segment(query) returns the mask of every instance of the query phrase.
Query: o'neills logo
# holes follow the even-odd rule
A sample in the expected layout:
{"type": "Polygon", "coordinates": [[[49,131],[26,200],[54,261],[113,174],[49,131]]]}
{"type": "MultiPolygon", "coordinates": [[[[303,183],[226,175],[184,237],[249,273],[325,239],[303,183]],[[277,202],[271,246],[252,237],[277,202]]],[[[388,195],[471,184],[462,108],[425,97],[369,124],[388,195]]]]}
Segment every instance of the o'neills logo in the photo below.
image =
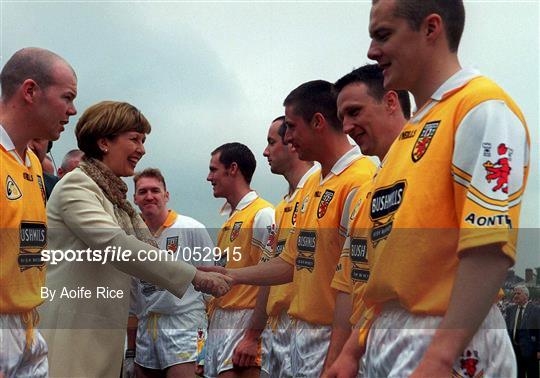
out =
{"type": "Polygon", "coordinates": [[[312,230],[300,230],[297,240],[297,247],[298,255],[296,259],[296,266],[297,270],[307,269],[311,272],[313,271],[315,263],[314,260],[314,256],[316,249],[316,240],[317,238],[316,231],[312,230]]]}
{"type": "Polygon", "coordinates": [[[47,229],[45,223],[31,222],[21,222],[19,232],[19,237],[20,249],[18,257],[18,264],[21,272],[29,268],[35,267],[41,270],[46,265],[42,260],[41,250],[46,246],[47,236],[47,229]]]}
{"type": "Polygon", "coordinates": [[[406,187],[405,181],[399,181],[390,187],[382,188],[374,192],[371,203],[371,209],[370,216],[372,220],[377,220],[383,218],[396,212],[401,204],[403,199],[403,195],[406,187]]]}
{"type": "Polygon", "coordinates": [[[399,181],[391,186],[378,189],[374,193],[370,205],[370,218],[374,221],[374,225],[371,231],[371,240],[374,246],[381,240],[387,238],[391,232],[393,227],[393,216],[397,211],[402,203],[406,187],[406,181],[399,181]]]}

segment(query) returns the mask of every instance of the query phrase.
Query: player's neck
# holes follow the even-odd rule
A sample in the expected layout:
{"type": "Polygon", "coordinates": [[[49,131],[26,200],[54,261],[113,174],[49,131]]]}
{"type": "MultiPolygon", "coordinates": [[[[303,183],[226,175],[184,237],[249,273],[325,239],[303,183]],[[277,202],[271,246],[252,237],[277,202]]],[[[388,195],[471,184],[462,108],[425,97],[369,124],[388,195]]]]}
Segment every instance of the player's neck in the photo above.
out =
{"type": "Polygon", "coordinates": [[[149,229],[153,235],[155,235],[164,223],[167,218],[168,214],[168,210],[165,211],[155,215],[143,215],[144,220],[149,229]]]}
{"type": "Polygon", "coordinates": [[[321,165],[321,171],[322,177],[326,177],[329,173],[335,164],[342,156],[353,148],[353,147],[349,142],[345,134],[336,134],[335,138],[328,138],[325,144],[321,146],[320,155],[317,160],[321,165]]]}
{"type": "Polygon", "coordinates": [[[24,159],[27,146],[31,139],[32,139],[28,132],[25,132],[30,129],[26,124],[22,123],[8,108],[8,104],[0,103],[0,123],[13,143],[16,151],[20,157],[24,159]]]}
{"type": "Polygon", "coordinates": [[[307,162],[299,161],[299,163],[293,167],[290,171],[285,174],[284,175],[286,179],[289,184],[289,196],[292,195],[298,186],[299,182],[309,169],[313,166],[313,162],[307,162]]]}
{"type": "Polygon", "coordinates": [[[444,84],[447,80],[461,69],[461,67],[456,54],[447,54],[447,56],[435,58],[436,60],[423,74],[414,87],[410,90],[413,95],[417,109],[421,109],[429,100],[436,90],[444,84]]]}
{"type": "Polygon", "coordinates": [[[231,206],[233,212],[236,208],[238,204],[246,194],[250,192],[251,190],[247,184],[243,185],[238,185],[236,189],[232,191],[230,195],[226,198],[228,202],[231,206]]]}

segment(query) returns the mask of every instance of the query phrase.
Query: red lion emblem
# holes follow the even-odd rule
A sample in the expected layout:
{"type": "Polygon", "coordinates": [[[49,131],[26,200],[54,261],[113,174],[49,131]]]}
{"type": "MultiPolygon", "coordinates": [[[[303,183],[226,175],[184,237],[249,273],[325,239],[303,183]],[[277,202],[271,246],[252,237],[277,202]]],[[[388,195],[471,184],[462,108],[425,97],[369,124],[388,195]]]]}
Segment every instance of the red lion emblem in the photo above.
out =
{"type": "Polygon", "coordinates": [[[478,356],[478,352],[475,350],[472,351],[468,350],[460,357],[460,365],[461,371],[466,375],[462,375],[454,371],[456,375],[460,377],[478,378],[484,376],[484,371],[482,370],[478,371],[478,364],[480,360],[478,356]]]}
{"type": "Polygon", "coordinates": [[[491,183],[492,180],[496,180],[496,184],[491,190],[495,192],[501,189],[503,193],[508,193],[508,178],[510,174],[511,169],[509,161],[510,161],[507,155],[510,149],[503,143],[498,145],[497,151],[499,155],[503,156],[494,163],[488,161],[483,164],[487,172],[486,177],[487,182],[491,183]]]}

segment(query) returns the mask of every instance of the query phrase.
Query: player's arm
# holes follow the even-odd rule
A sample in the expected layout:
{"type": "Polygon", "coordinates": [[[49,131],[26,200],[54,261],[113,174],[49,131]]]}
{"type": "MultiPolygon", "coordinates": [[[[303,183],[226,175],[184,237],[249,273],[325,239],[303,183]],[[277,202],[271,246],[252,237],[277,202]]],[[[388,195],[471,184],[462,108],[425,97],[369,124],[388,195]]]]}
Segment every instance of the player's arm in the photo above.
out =
{"type": "Polygon", "coordinates": [[[323,371],[327,369],[333,364],[351,333],[351,326],[349,321],[352,311],[351,287],[347,275],[350,277],[350,272],[352,268],[350,264],[350,258],[349,254],[350,250],[349,224],[350,220],[351,206],[354,201],[358,188],[353,188],[349,193],[344,203],[340,223],[340,230],[346,230],[342,234],[346,236],[334,278],[332,282],[332,287],[338,290],[334,312],[331,337],[324,364],[323,371]]]}
{"type": "Polygon", "coordinates": [[[512,265],[512,261],[500,251],[500,245],[486,245],[463,252],[459,265],[448,309],[425,354],[413,377],[428,377],[449,375],[453,364],[473,337],[495,300],[497,293],[505,279],[508,268],[512,265]]]}
{"type": "MultiPolygon", "coordinates": [[[[232,359],[235,366],[244,367],[255,366],[256,357],[258,353],[260,337],[265,327],[267,319],[266,307],[269,291],[269,287],[261,287],[258,292],[255,307],[249,321],[249,324],[242,339],[237,346],[234,351],[232,359]]],[[[256,215],[254,220],[253,239],[251,247],[253,254],[259,257],[260,261],[258,265],[272,254],[271,247],[276,236],[275,215],[274,209],[267,208],[259,211],[256,215]]]]}
{"type": "Polygon", "coordinates": [[[340,353],[344,345],[351,334],[351,324],[349,323],[349,319],[352,312],[352,301],[351,296],[349,293],[338,291],[336,299],[336,303],[333,320],[331,337],[329,346],[324,363],[323,372],[327,370],[334,362],[340,353]]]}
{"type": "Polygon", "coordinates": [[[270,286],[283,284],[291,282],[293,278],[293,266],[287,262],[280,256],[263,263],[247,267],[235,269],[229,269],[218,266],[208,267],[206,266],[198,267],[199,270],[203,271],[224,273],[232,279],[232,285],[243,284],[261,286],[270,286]]]}
{"type": "Polygon", "coordinates": [[[458,250],[459,263],[448,308],[413,377],[449,375],[454,362],[475,334],[490,309],[505,278],[507,269],[512,265],[515,258],[516,229],[519,221],[519,214],[516,207],[523,191],[528,160],[528,137],[524,126],[516,114],[502,101],[487,101],[473,108],[463,119],[456,132],[452,167],[457,215],[460,222],[460,236],[458,250]],[[501,177],[507,182],[492,180],[492,170],[487,171],[486,162],[492,160],[503,165],[509,161],[512,174],[501,177]],[[482,227],[473,220],[480,215],[500,219],[502,213],[505,221],[491,227],[482,227]]]}
{"type": "Polygon", "coordinates": [[[322,376],[324,378],[354,378],[358,376],[359,362],[364,353],[364,348],[362,348],[358,341],[359,337],[359,328],[354,328],[350,334],[343,347],[343,348],[331,366],[325,370],[322,376]]]}
{"type": "Polygon", "coordinates": [[[235,366],[244,367],[254,366],[258,351],[259,343],[261,335],[265,328],[268,317],[266,311],[266,306],[270,288],[266,286],[260,288],[257,297],[256,304],[249,322],[249,325],[245,332],[243,337],[235,349],[232,360],[235,366]]]}

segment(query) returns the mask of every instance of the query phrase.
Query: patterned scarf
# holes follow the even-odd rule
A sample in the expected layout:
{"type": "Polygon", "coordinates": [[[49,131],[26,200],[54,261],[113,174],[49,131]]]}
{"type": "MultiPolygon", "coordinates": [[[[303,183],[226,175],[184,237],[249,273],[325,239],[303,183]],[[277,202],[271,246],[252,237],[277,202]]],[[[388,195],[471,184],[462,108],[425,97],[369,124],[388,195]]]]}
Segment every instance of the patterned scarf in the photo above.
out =
{"type": "Polygon", "coordinates": [[[79,166],[81,170],[96,182],[107,198],[114,206],[114,213],[118,222],[120,227],[129,235],[134,235],[136,238],[157,248],[157,245],[145,223],[132,206],[127,200],[126,194],[128,190],[127,185],[117,176],[112,172],[108,166],[96,159],[84,156],[79,166]]]}

